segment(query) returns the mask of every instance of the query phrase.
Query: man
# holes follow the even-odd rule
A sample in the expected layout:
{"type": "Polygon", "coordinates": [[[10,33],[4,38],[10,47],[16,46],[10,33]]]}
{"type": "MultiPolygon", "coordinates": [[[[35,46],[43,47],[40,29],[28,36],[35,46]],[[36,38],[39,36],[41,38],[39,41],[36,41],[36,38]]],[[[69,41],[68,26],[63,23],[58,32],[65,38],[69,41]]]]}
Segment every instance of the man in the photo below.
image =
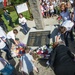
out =
{"type": "Polygon", "coordinates": [[[2,19],[2,15],[0,13],[0,25],[6,33],[7,31],[8,33],[8,31],[7,27],[2,19]]]}
{"type": "Polygon", "coordinates": [[[66,46],[70,46],[68,44],[68,35],[70,34],[71,41],[74,41],[72,30],[72,29],[74,25],[74,23],[72,21],[68,20],[64,22],[63,23],[59,28],[59,31],[57,37],[56,38],[56,42],[58,42],[62,34],[64,36],[63,40],[65,41],[66,46]]]}
{"type": "Polygon", "coordinates": [[[55,43],[54,46],[54,48],[52,52],[51,53],[49,60],[50,65],[52,66],[55,73],[55,75],[75,75],[75,60],[74,62],[75,57],[74,56],[69,49],[70,48],[68,48],[63,44],[65,43],[55,43]]]}
{"type": "Polygon", "coordinates": [[[11,14],[7,11],[9,10],[3,9],[4,13],[3,14],[5,19],[9,22],[9,26],[14,27],[12,20],[12,19],[9,14],[11,14]]]}
{"type": "Polygon", "coordinates": [[[17,45],[17,43],[15,39],[17,34],[18,34],[18,30],[16,29],[13,30],[7,33],[7,39],[9,39],[10,45],[11,48],[12,44],[12,43],[16,45],[17,45]]]}
{"type": "Polygon", "coordinates": [[[10,50],[8,45],[7,47],[6,40],[6,34],[2,28],[0,26],[0,50],[2,50],[6,52],[7,61],[8,60],[12,58],[11,55],[10,50]]]}

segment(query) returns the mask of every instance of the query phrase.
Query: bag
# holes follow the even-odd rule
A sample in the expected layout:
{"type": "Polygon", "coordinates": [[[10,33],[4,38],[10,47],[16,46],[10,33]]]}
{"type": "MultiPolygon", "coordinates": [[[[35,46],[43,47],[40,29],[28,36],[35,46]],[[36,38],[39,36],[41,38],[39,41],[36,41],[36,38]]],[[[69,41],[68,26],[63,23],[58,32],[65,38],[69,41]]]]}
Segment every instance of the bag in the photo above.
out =
{"type": "Polygon", "coordinates": [[[11,64],[7,63],[5,67],[5,68],[0,71],[2,74],[3,75],[11,75],[14,70],[14,68],[11,64]]]}

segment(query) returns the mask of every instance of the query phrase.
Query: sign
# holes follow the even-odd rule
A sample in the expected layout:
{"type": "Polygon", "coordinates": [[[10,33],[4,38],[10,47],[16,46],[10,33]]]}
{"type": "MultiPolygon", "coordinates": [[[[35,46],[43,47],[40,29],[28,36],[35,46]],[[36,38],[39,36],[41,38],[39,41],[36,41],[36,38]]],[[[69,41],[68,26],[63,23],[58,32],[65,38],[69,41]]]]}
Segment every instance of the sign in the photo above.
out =
{"type": "Polygon", "coordinates": [[[48,44],[50,44],[50,31],[40,31],[36,32],[30,32],[29,35],[27,43],[27,46],[40,46],[38,47],[48,44]]]}
{"type": "Polygon", "coordinates": [[[27,4],[25,3],[15,6],[16,10],[18,14],[24,12],[28,10],[27,4]]]}

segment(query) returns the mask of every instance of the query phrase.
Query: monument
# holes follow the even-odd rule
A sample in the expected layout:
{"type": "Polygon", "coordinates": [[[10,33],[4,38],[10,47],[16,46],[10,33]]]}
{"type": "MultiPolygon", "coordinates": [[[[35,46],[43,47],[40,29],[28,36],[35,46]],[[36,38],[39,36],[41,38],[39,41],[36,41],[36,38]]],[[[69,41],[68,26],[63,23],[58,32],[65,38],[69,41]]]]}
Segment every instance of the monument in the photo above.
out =
{"type": "Polygon", "coordinates": [[[35,22],[36,26],[36,27],[38,30],[43,29],[44,29],[44,25],[43,18],[41,12],[40,5],[40,1],[38,0],[29,0],[30,8],[35,22]]]}

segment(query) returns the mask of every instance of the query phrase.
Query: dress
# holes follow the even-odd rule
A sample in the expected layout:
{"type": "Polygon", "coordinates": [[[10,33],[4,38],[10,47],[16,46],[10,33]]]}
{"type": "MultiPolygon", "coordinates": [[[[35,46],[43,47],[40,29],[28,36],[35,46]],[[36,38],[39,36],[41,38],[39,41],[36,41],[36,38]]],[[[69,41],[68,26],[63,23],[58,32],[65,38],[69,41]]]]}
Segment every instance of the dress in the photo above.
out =
{"type": "Polygon", "coordinates": [[[22,61],[23,68],[23,71],[28,74],[32,71],[33,71],[34,65],[32,61],[33,59],[32,54],[31,56],[28,52],[27,54],[24,54],[23,57],[22,55],[20,60],[22,61]]]}

